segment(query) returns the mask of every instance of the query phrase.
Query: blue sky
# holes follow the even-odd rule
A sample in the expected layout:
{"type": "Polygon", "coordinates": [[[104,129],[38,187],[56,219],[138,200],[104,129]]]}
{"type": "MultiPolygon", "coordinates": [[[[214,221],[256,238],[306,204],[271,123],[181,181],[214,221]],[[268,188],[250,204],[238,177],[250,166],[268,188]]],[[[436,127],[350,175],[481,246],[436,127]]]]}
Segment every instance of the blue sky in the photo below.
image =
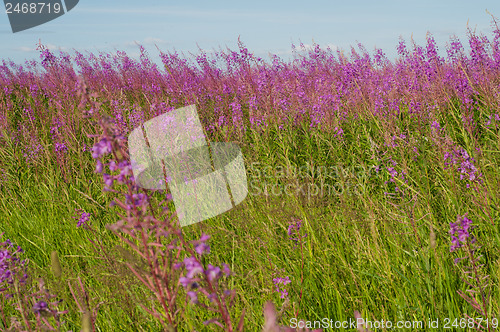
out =
{"type": "Polygon", "coordinates": [[[0,58],[9,58],[20,64],[26,59],[39,58],[35,48],[39,40],[53,50],[59,49],[70,52],[74,49],[83,52],[108,52],[125,51],[136,58],[139,53],[137,43],[142,44],[154,60],[158,59],[155,44],[163,51],[197,52],[198,46],[206,50],[225,48],[236,50],[238,35],[251,52],[266,59],[269,52],[285,58],[291,54],[291,43],[311,45],[313,41],[323,47],[340,48],[346,50],[360,42],[371,52],[375,47],[382,48],[389,57],[395,57],[399,35],[408,41],[412,35],[417,43],[424,44],[427,31],[432,32],[442,52],[451,34],[457,35],[462,41],[466,40],[467,21],[471,27],[491,37],[491,18],[485,10],[500,18],[500,1],[468,1],[434,0],[404,1],[387,0],[369,1],[269,1],[256,0],[248,1],[189,0],[183,1],[155,0],[80,0],[79,4],[65,15],[35,28],[12,34],[7,15],[4,11],[0,14],[0,58]]]}

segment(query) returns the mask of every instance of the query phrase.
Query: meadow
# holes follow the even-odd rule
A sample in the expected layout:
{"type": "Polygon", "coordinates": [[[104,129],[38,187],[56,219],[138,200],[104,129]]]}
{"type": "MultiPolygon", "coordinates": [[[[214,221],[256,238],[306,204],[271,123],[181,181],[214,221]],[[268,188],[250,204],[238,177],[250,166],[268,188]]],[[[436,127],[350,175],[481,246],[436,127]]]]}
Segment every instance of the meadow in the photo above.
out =
{"type": "Polygon", "coordinates": [[[223,49],[187,55],[160,51],[163,67],[152,62],[143,46],[138,62],[123,53],[56,54],[39,45],[40,60],[17,64],[3,59],[0,69],[0,235],[0,331],[267,331],[326,330],[435,331],[496,330],[500,316],[500,234],[500,31],[493,20],[491,36],[468,30],[468,47],[452,36],[442,57],[430,33],[425,45],[399,40],[397,60],[389,60],[380,48],[370,54],[361,44],[347,52],[292,45],[293,60],[285,61],[274,54],[267,60],[255,57],[240,40],[238,50],[223,49]],[[187,105],[195,105],[209,142],[234,142],[241,148],[247,173],[248,194],[245,200],[227,213],[181,228],[168,190],[144,190],[134,184],[127,147],[127,134],[149,119],[187,105]]]}

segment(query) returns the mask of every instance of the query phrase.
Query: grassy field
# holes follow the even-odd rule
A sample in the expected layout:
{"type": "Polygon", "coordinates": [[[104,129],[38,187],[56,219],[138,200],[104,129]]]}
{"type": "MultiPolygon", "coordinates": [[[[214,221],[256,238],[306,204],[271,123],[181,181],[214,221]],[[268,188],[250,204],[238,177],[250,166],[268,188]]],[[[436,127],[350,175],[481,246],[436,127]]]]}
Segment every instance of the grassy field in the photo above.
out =
{"type": "Polygon", "coordinates": [[[398,330],[466,331],[481,323],[482,330],[494,331],[500,318],[499,194],[500,182],[500,34],[498,30],[489,38],[469,32],[470,51],[466,53],[458,40],[450,40],[446,59],[439,56],[431,34],[425,46],[400,44],[398,60],[390,62],[379,49],[371,56],[363,49],[346,54],[316,48],[305,52],[296,47],[295,61],[257,59],[240,43],[239,51],[221,50],[210,57],[202,53],[190,59],[175,53],[162,53],[164,69],[152,64],[141,46],[141,61],[135,62],[123,53],[72,56],[41,50],[41,61],[22,65],[5,62],[0,67],[0,232],[5,243],[0,251],[0,330],[39,330],[45,323],[63,331],[239,331],[276,331],[268,309],[266,327],[263,312],[267,301],[276,307],[278,324],[295,330],[300,319],[326,331],[364,329],[344,324],[361,316],[370,330],[398,330]],[[96,161],[126,161],[126,136],[131,130],[157,115],[192,104],[196,105],[209,141],[236,142],[244,155],[249,194],[236,208],[211,219],[179,229],[173,205],[164,191],[145,191],[135,188],[124,166],[107,174],[125,173],[125,179],[106,186],[101,173],[96,171],[96,161]],[[113,154],[97,152],[102,138],[112,146],[113,154]],[[148,195],[149,199],[126,199],[122,192],[148,195]],[[202,323],[220,316],[220,325],[202,323]],[[235,291],[232,304],[226,289],[235,291]],[[211,239],[195,243],[206,233],[211,239]]]}

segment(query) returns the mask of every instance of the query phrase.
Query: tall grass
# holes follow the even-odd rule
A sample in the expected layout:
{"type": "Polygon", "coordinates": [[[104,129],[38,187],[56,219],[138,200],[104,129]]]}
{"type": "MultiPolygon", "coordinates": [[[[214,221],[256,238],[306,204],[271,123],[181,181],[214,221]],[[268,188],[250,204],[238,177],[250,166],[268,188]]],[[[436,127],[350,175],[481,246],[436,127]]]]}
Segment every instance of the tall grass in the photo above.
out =
{"type": "Polygon", "coordinates": [[[288,63],[273,55],[269,61],[254,57],[240,41],[238,51],[220,50],[210,55],[201,53],[190,58],[174,53],[161,53],[163,69],[150,61],[144,47],[138,62],[124,54],[56,54],[40,46],[41,59],[20,65],[4,60],[0,68],[0,230],[8,240],[0,250],[0,328],[34,329],[44,324],[64,330],[109,331],[277,330],[279,324],[294,329],[309,321],[312,328],[327,330],[350,330],[340,323],[358,319],[358,330],[380,328],[374,323],[407,321],[406,330],[423,330],[438,319],[439,328],[492,330],[498,325],[500,296],[499,218],[500,122],[500,31],[494,21],[491,38],[468,30],[469,53],[457,38],[451,38],[444,58],[439,55],[435,41],[429,33],[426,45],[399,43],[397,60],[391,62],[380,49],[370,55],[362,46],[347,53],[321,49],[317,44],[310,51],[293,45],[294,59],[288,63]],[[245,158],[249,193],[245,201],[226,214],[180,229],[167,192],[148,192],[135,187],[127,166],[126,135],[144,122],[163,113],[195,103],[209,141],[238,142],[245,158]],[[164,237],[141,224],[146,221],[163,231],[164,237]],[[21,259],[26,259],[27,279],[23,280],[21,259]],[[119,172],[123,172],[118,188],[113,188],[119,172]],[[132,225],[141,225],[135,233],[132,225]]]}

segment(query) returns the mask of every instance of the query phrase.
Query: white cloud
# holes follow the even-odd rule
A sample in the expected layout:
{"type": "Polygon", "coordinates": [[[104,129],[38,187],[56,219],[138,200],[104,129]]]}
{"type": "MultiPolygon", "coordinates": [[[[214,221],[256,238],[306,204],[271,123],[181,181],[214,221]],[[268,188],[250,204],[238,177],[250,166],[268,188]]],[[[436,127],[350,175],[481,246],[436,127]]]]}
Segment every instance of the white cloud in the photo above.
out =
{"type": "Polygon", "coordinates": [[[37,49],[24,46],[23,46],[16,48],[16,50],[24,52],[32,52],[37,51],[35,50],[37,49]]]}
{"type": "Polygon", "coordinates": [[[325,46],[333,51],[335,51],[339,49],[337,45],[330,43],[325,46]]]}
{"type": "Polygon", "coordinates": [[[64,51],[68,50],[68,48],[63,46],[61,47],[62,46],[57,46],[53,44],[44,44],[44,45],[48,50],[52,51],[56,50],[54,51],[64,51]]]}
{"type": "MultiPolygon", "coordinates": [[[[61,46],[57,46],[53,44],[42,44],[44,47],[51,51],[67,51],[68,49],[67,47],[61,46]]],[[[38,52],[37,47],[33,46],[33,47],[24,46],[20,46],[20,47],[13,48],[17,51],[19,51],[29,53],[38,52]]]]}
{"type": "Polygon", "coordinates": [[[268,52],[276,55],[291,55],[292,53],[292,51],[290,50],[279,49],[274,52],[268,52]]]}
{"type": "Polygon", "coordinates": [[[153,37],[148,37],[144,39],[144,44],[168,44],[168,42],[162,39],[153,37]]]}
{"type": "Polygon", "coordinates": [[[127,47],[131,47],[140,45],[141,44],[137,41],[130,41],[128,42],[127,42],[124,44],[126,48],[127,47]]]}

